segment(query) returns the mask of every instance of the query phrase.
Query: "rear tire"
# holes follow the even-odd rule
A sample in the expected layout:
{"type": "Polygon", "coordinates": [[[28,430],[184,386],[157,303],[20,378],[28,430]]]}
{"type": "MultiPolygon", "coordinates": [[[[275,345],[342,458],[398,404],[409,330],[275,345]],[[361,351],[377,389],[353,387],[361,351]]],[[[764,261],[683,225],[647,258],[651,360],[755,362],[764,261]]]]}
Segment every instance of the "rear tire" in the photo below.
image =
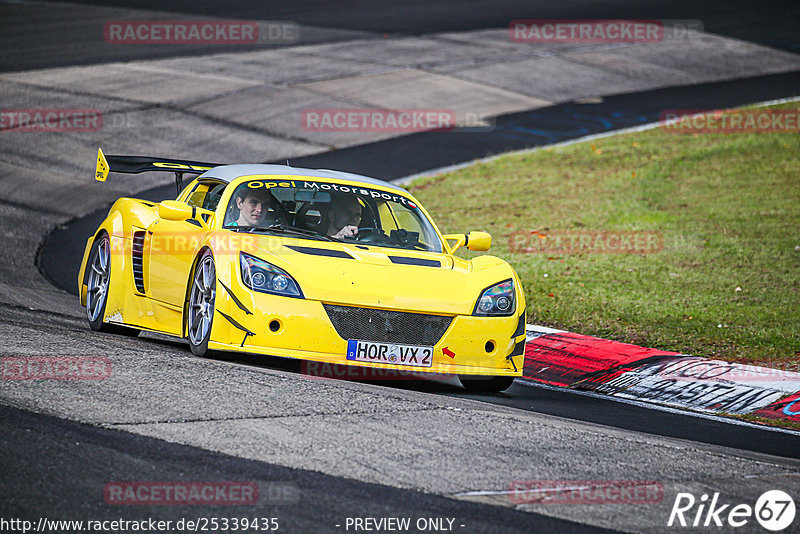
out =
{"type": "Polygon", "coordinates": [[[104,233],[94,242],[87,264],[87,287],[86,306],[87,318],[90,328],[94,331],[124,335],[134,337],[139,336],[140,330],[124,326],[107,323],[103,321],[107,303],[110,284],[111,260],[111,247],[108,235],[104,233]]]}
{"type": "Polygon", "coordinates": [[[192,353],[197,356],[203,356],[209,353],[208,345],[213,322],[216,287],[216,276],[213,255],[207,250],[201,254],[193,273],[187,306],[187,337],[192,353]]]}
{"type": "Polygon", "coordinates": [[[514,377],[508,376],[482,376],[460,375],[459,378],[464,388],[473,393],[497,393],[508,389],[514,381],[514,377]]]}

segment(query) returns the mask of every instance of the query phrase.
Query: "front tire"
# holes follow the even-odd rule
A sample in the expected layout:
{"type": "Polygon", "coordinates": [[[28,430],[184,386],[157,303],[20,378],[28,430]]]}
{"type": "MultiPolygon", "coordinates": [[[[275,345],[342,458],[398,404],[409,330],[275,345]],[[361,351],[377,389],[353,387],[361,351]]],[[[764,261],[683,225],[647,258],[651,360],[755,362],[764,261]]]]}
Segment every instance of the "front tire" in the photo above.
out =
{"type": "Polygon", "coordinates": [[[216,277],[214,259],[210,251],[206,250],[200,257],[194,270],[187,308],[187,336],[192,353],[197,356],[203,356],[208,353],[208,345],[213,322],[216,287],[216,277]]]}
{"type": "Polygon", "coordinates": [[[508,389],[514,381],[514,377],[508,376],[480,376],[460,375],[459,378],[464,388],[473,393],[497,393],[508,389]]]}
{"type": "Polygon", "coordinates": [[[94,243],[87,265],[88,270],[87,281],[86,309],[89,326],[93,331],[125,335],[134,337],[139,335],[140,330],[123,326],[110,324],[103,321],[107,303],[110,284],[111,260],[111,247],[108,235],[104,232],[94,243]]]}

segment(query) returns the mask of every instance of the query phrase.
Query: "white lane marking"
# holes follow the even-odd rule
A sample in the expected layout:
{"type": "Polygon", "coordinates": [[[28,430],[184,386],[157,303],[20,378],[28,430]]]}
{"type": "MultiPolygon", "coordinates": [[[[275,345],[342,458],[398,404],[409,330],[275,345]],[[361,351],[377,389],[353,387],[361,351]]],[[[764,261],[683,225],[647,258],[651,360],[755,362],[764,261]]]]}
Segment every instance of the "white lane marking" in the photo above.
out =
{"type": "Polygon", "coordinates": [[[526,331],[531,330],[541,334],[562,333],[568,333],[567,331],[561,330],[556,329],[538,325],[526,324],[526,331]]]}

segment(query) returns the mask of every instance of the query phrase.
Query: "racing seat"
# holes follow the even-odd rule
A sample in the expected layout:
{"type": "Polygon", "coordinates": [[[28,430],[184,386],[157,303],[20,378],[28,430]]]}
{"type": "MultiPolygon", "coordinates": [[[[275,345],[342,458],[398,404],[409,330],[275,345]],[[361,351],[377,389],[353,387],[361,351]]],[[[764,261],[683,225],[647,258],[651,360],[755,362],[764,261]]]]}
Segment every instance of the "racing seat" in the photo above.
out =
{"type": "Polygon", "coordinates": [[[330,203],[314,202],[307,202],[296,211],[294,219],[294,227],[301,228],[324,234],[327,229],[327,223],[328,219],[327,214],[330,203]]]}

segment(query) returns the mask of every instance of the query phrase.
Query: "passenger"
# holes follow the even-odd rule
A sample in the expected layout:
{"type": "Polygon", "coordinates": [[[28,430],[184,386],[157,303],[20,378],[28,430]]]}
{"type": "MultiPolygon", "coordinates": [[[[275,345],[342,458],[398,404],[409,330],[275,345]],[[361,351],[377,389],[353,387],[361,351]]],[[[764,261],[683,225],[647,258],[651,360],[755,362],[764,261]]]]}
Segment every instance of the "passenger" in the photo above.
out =
{"type": "Polygon", "coordinates": [[[327,235],[337,239],[348,237],[357,237],[358,233],[358,226],[361,221],[362,207],[356,196],[339,195],[332,197],[327,216],[328,220],[327,235]]]}
{"type": "Polygon", "coordinates": [[[269,191],[261,188],[255,188],[243,187],[238,190],[235,195],[235,203],[236,207],[239,211],[239,218],[230,226],[258,226],[265,218],[268,212],[270,196],[269,191]]]}

